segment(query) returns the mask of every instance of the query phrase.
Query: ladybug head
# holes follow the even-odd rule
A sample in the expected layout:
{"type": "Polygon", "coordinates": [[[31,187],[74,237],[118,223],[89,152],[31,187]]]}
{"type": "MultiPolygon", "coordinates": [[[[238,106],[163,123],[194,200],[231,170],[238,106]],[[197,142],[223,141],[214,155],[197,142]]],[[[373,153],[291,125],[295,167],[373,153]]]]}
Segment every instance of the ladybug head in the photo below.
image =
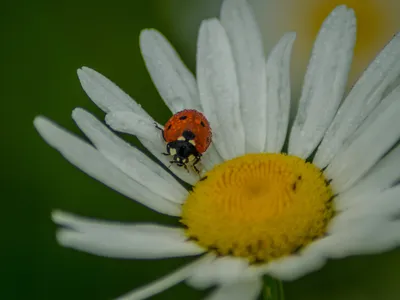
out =
{"type": "Polygon", "coordinates": [[[179,166],[183,166],[189,162],[195,160],[199,155],[199,154],[191,140],[175,140],[177,141],[169,142],[167,145],[167,153],[173,156],[173,161],[179,166]]]}

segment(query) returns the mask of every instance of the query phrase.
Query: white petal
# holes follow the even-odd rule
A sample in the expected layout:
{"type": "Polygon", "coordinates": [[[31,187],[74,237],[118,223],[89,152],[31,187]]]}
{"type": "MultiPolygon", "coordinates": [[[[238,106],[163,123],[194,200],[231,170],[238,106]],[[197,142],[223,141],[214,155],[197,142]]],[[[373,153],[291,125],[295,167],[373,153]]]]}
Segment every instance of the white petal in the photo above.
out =
{"type": "Polygon", "coordinates": [[[224,285],[220,287],[209,296],[205,300],[254,300],[258,299],[258,297],[261,291],[263,282],[260,277],[255,279],[250,281],[243,281],[228,285],[224,285]]]}
{"type": "Polygon", "coordinates": [[[117,167],[130,177],[139,183],[155,193],[173,202],[182,204],[188,194],[186,189],[176,181],[176,179],[139,150],[131,146],[111,132],[110,130],[94,117],[82,109],[75,109],[72,115],[77,124],[100,152],[117,167]]]}
{"type": "Polygon", "coordinates": [[[148,70],[157,89],[167,105],[173,113],[189,108],[200,109],[200,104],[196,81],[193,75],[184,64],[174,49],[162,34],[152,28],[141,32],[140,39],[140,45],[142,54],[148,70]]]}
{"type": "Polygon", "coordinates": [[[344,6],[338,6],[328,17],[323,24],[316,40],[306,75],[298,110],[290,136],[289,143],[289,153],[303,158],[307,158],[320,142],[325,132],[332,120],[342,99],[345,90],[349,68],[350,68],[355,40],[356,26],[356,22],[353,10],[348,9],[344,6]]]}
{"type": "Polygon", "coordinates": [[[94,103],[107,113],[113,111],[132,111],[144,117],[151,118],[143,108],[111,81],[99,73],[87,67],[83,67],[77,71],[82,87],[94,103]]]}
{"type": "Polygon", "coordinates": [[[214,275],[214,267],[216,258],[215,255],[214,255],[210,253],[209,255],[213,259],[203,264],[199,264],[193,271],[191,275],[191,276],[186,279],[186,283],[191,286],[197,289],[204,289],[209,288],[217,284],[218,280],[217,279],[214,275]]]}
{"type": "Polygon", "coordinates": [[[260,274],[268,274],[274,277],[282,280],[291,281],[299,278],[307,274],[317,270],[321,268],[325,264],[326,260],[322,254],[318,245],[317,246],[318,240],[307,247],[298,254],[286,257],[270,262],[266,266],[254,267],[256,271],[260,274]]]}
{"type": "Polygon", "coordinates": [[[52,215],[53,221],[59,225],[66,227],[57,231],[57,240],[61,245],[97,255],[116,258],[155,259],[173,257],[189,256],[201,254],[204,250],[192,242],[188,242],[183,230],[179,228],[173,228],[151,224],[126,224],[118,222],[110,222],[80,217],[59,211],[55,211],[52,215]]]}
{"type": "MultiPolygon", "coordinates": [[[[362,125],[358,128],[354,134],[349,137],[349,141],[350,140],[352,140],[365,133],[365,131],[370,130],[370,125],[374,123],[387,109],[395,109],[399,107],[393,104],[395,102],[400,103],[399,98],[400,100],[400,84],[390,92],[385,97],[376,107],[365,120],[362,125]]],[[[348,142],[347,144],[351,144],[351,141],[348,142]]],[[[397,110],[398,114],[400,111],[397,110]]]]}
{"type": "Polygon", "coordinates": [[[156,211],[170,215],[176,216],[180,215],[180,206],[171,202],[147,189],[147,188],[131,179],[109,161],[98,151],[90,145],[73,135],[69,133],[44,117],[36,117],[33,123],[40,134],[49,144],[60,152],[67,160],[92,177],[100,181],[106,185],[122,194],[143,204],[156,211]]]}
{"type": "Polygon", "coordinates": [[[320,248],[323,249],[323,254],[332,258],[343,258],[352,255],[374,254],[390,250],[400,245],[400,221],[384,221],[375,219],[367,223],[363,223],[358,226],[347,227],[347,230],[333,234],[320,241],[320,248]]]}
{"type": "Polygon", "coordinates": [[[215,166],[223,162],[223,160],[221,156],[219,154],[217,150],[214,145],[215,144],[211,144],[209,148],[207,150],[203,155],[201,161],[201,162],[204,166],[205,170],[208,171],[212,169],[215,166]]]}
{"type": "Polygon", "coordinates": [[[290,60],[292,48],[296,35],[295,33],[286,33],[273,49],[268,58],[266,66],[267,98],[267,133],[265,149],[266,152],[280,152],[284,144],[287,132],[289,119],[291,95],[290,80],[290,60]]]}
{"type": "Polygon", "coordinates": [[[165,150],[165,144],[162,140],[161,130],[156,127],[162,128],[161,125],[140,115],[130,111],[117,111],[108,113],[105,118],[106,123],[112,128],[117,131],[126,133],[137,136],[140,139],[146,139],[150,141],[156,145],[159,151],[165,150]]]}
{"type": "Polygon", "coordinates": [[[347,140],[356,130],[361,125],[364,120],[382,99],[385,92],[396,80],[400,73],[400,34],[397,34],[393,39],[374,60],[355,85],[340,108],[325,136],[319,148],[313,161],[315,164],[322,168],[329,164],[340,148],[345,144],[347,140]]]}
{"type": "Polygon", "coordinates": [[[394,183],[400,179],[400,145],[399,145],[377,163],[368,173],[366,177],[362,179],[353,187],[343,193],[339,194],[337,198],[335,198],[335,206],[340,210],[345,210],[354,206],[363,205],[365,198],[379,194],[384,190],[392,186],[394,183]]]}
{"type": "Polygon", "coordinates": [[[107,114],[105,119],[107,124],[114,130],[138,136],[141,141],[152,154],[164,164],[170,168],[177,176],[188,183],[193,184],[199,179],[198,175],[193,172],[188,172],[183,168],[170,164],[171,157],[162,154],[166,152],[166,147],[163,139],[161,130],[157,129],[154,122],[143,117],[133,112],[112,112],[107,114]]]}
{"type": "Polygon", "coordinates": [[[333,219],[329,225],[328,231],[331,233],[338,233],[342,231],[345,231],[349,228],[355,226],[362,226],[362,224],[368,224],[374,219],[390,220],[397,216],[400,212],[400,186],[390,188],[380,193],[375,193],[369,196],[366,196],[363,202],[341,213],[333,219]]]}
{"type": "Polygon", "coordinates": [[[225,284],[229,284],[240,281],[253,279],[256,275],[249,271],[249,266],[247,261],[240,258],[224,256],[225,257],[218,257],[211,261],[205,264],[198,265],[198,267],[194,270],[192,275],[187,281],[188,284],[198,289],[203,289],[208,288],[214,285],[225,284]]]}
{"type": "Polygon", "coordinates": [[[246,143],[246,153],[263,152],[266,138],[266,86],[265,61],[261,35],[252,11],[246,0],[228,0],[223,2],[221,10],[221,23],[224,27],[230,43],[234,60],[236,65],[237,82],[239,86],[241,115],[244,128],[246,143]]]}
{"type": "Polygon", "coordinates": [[[117,300],[139,300],[146,299],[163,291],[173,286],[186,279],[197,265],[205,262],[211,258],[207,256],[203,256],[203,257],[179,269],[168,275],[161,278],[150,284],[137,289],[122,296],[117,298],[117,300]]]}
{"type": "Polygon", "coordinates": [[[220,154],[225,159],[229,159],[244,154],[245,148],[244,131],[240,113],[239,92],[234,62],[228,39],[224,29],[217,19],[210,19],[212,20],[203,21],[200,27],[198,42],[197,61],[197,77],[200,95],[200,99],[205,113],[210,122],[213,133],[213,142],[220,154]]]}
{"type": "Polygon", "coordinates": [[[353,185],[395,144],[400,136],[400,119],[398,116],[400,112],[400,101],[398,101],[400,94],[400,87],[398,87],[379,104],[373,114],[368,117],[363,124],[351,138],[348,146],[343,148],[335,157],[332,162],[325,171],[327,177],[333,179],[332,183],[336,192],[342,192],[349,188],[353,185]]]}

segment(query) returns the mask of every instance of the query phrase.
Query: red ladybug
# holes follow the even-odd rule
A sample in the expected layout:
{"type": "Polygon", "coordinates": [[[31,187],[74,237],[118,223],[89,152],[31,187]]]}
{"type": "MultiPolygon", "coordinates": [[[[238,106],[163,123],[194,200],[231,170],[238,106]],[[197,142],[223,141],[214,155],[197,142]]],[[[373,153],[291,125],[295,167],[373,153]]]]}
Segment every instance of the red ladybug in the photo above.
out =
{"type": "Polygon", "coordinates": [[[200,159],[203,153],[206,151],[210,144],[212,139],[212,133],[209,122],[201,112],[192,109],[188,109],[176,113],[166,123],[163,131],[162,128],[163,137],[167,144],[166,149],[167,153],[163,153],[166,155],[170,155],[174,158],[170,162],[178,165],[179,166],[184,166],[187,170],[187,164],[191,163],[196,172],[200,173],[196,166],[200,159]]]}

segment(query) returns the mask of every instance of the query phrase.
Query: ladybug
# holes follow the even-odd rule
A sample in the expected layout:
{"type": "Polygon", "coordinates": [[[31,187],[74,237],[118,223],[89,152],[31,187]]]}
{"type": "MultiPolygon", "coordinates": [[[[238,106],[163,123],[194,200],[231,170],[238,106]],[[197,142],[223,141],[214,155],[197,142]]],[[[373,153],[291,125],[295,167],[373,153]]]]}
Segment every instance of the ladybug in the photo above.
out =
{"type": "Polygon", "coordinates": [[[191,109],[185,109],[173,115],[166,123],[164,129],[156,127],[162,131],[163,138],[167,144],[165,155],[169,155],[173,157],[170,163],[185,167],[187,170],[187,164],[191,163],[196,172],[200,173],[196,165],[200,160],[202,155],[210,145],[212,137],[212,133],[209,122],[201,112],[191,109]]]}

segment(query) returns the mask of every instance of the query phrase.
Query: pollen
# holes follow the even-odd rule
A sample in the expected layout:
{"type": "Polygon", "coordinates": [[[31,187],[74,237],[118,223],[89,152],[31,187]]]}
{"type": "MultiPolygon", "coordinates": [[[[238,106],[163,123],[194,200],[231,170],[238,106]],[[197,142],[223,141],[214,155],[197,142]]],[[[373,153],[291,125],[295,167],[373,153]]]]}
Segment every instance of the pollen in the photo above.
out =
{"type": "Polygon", "coordinates": [[[217,166],[206,174],[194,187],[183,205],[181,221],[185,226],[188,238],[203,247],[221,256],[232,256],[246,258],[251,264],[264,263],[285,256],[296,253],[313,241],[325,235],[327,225],[334,215],[333,194],[330,184],[325,178],[321,170],[311,163],[305,161],[299,157],[282,154],[261,153],[263,154],[250,154],[227,161],[217,166]]]}

